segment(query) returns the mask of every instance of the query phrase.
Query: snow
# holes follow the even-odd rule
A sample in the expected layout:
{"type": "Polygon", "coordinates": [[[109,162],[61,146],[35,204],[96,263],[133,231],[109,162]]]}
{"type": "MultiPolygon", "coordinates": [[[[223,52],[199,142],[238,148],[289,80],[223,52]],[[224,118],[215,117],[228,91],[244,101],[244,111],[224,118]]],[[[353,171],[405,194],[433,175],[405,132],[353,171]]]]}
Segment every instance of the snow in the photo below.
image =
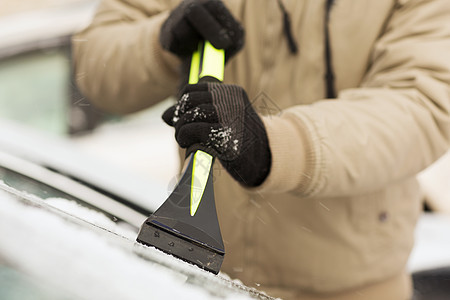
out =
{"type": "MultiPolygon", "coordinates": [[[[229,288],[218,289],[213,293],[207,287],[209,283],[205,279],[211,278],[211,282],[221,279],[198,269],[194,271],[202,272],[199,276],[190,277],[187,272],[179,272],[172,270],[161,264],[146,260],[132,252],[118,246],[109,235],[96,232],[66,219],[41,207],[26,205],[10,194],[0,189],[0,197],[2,205],[0,212],[0,271],[5,263],[26,276],[38,280],[39,284],[52,291],[53,295],[46,295],[45,299],[216,299],[248,299],[249,296],[231,292],[229,288]]],[[[82,214],[91,222],[100,224],[113,232],[124,232],[123,228],[118,229],[116,224],[100,214],[81,208],[67,200],[61,199],[52,199],[48,202],[61,210],[69,208],[77,214],[82,214]]],[[[178,264],[180,269],[187,268],[195,268],[155,250],[159,254],[159,260],[167,260],[167,265],[178,264]]],[[[4,287],[0,282],[0,297],[5,294],[4,287]]],[[[141,246],[141,251],[152,248],[141,246]]],[[[19,196],[30,197],[24,194],[19,196]]]]}
{"type": "MultiPolygon", "coordinates": [[[[113,221],[102,214],[65,199],[55,198],[44,200],[28,194],[16,191],[14,194],[21,198],[32,199],[36,205],[26,205],[15,196],[4,191],[12,190],[0,181],[0,196],[2,208],[0,212],[0,299],[140,299],[144,298],[157,299],[246,299],[250,296],[232,292],[233,288],[240,285],[239,281],[228,282],[225,274],[215,276],[158,251],[141,245],[126,248],[118,245],[116,239],[129,243],[128,239],[134,240],[136,232],[113,221]],[[64,211],[98,227],[103,234],[65,218],[37,205],[42,202],[58,210],[64,211]],[[36,289],[45,295],[38,298],[36,289]],[[18,281],[16,271],[23,277],[18,281]],[[25,297],[27,291],[33,296],[25,297]],[[150,255],[150,260],[141,258],[150,255]]],[[[412,272],[450,265],[450,216],[442,214],[422,214],[416,230],[416,243],[407,268],[412,272]]]]}
{"type": "MultiPolygon", "coordinates": [[[[209,141],[208,145],[220,153],[227,151],[230,143],[230,141],[233,135],[233,131],[231,127],[224,126],[216,129],[213,127],[210,128],[209,141]]],[[[236,145],[236,139],[232,142],[236,145]]],[[[233,147],[233,149],[237,149],[238,148],[233,147]]]]}
{"type": "MultiPolygon", "coordinates": [[[[39,1],[27,1],[35,5],[29,6],[27,10],[22,9],[13,9],[10,3],[5,5],[3,0],[0,4],[0,14],[2,17],[0,20],[0,47],[3,51],[17,47],[23,47],[27,45],[69,35],[83,28],[90,23],[91,20],[99,1],[87,0],[71,0],[59,1],[58,6],[54,0],[54,5],[44,5],[35,3],[39,1]],[[7,15],[8,12],[18,12],[10,14],[7,15]],[[40,9],[29,9],[35,7],[40,9]]],[[[23,0],[19,1],[10,0],[10,2],[14,1],[16,8],[18,8],[24,4],[23,0]]]]}
{"type": "Polygon", "coordinates": [[[166,109],[173,104],[173,100],[169,99],[149,109],[129,116],[124,118],[119,122],[113,123],[106,123],[99,127],[91,133],[83,136],[75,137],[70,140],[74,143],[74,147],[78,150],[91,156],[101,161],[128,171],[134,175],[155,185],[167,187],[165,193],[162,197],[156,199],[158,203],[157,207],[169,196],[170,188],[167,184],[178,175],[180,163],[178,150],[176,142],[174,138],[174,129],[163,122],[161,116],[166,109]]]}
{"type": "Polygon", "coordinates": [[[112,232],[130,239],[134,239],[137,233],[133,228],[124,224],[122,225],[115,222],[102,213],[96,211],[82,206],[74,201],[69,200],[60,198],[49,198],[44,201],[51,206],[65,212],[67,212],[74,216],[86,221],[99,227],[104,228],[112,232]]]}
{"type": "MultiPolygon", "coordinates": [[[[134,240],[136,233],[130,228],[124,227],[101,214],[64,199],[56,198],[45,200],[47,204],[63,211],[67,211],[81,219],[109,231],[110,236],[80,226],[46,210],[26,205],[2,191],[0,187],[0,299],[12,299],[5,296],[4,269],[11,273],[10,267],[26,275],[31,282],[50,290],[51,295],[41,299],[139,299],[143,297],[153,299],[193,299],[248,299],[245,295],[231,293],[224,284],[239,285],[237,281],[224,283],[219,276],[205,275],[203,271],[183,263],[155,250],[151,261],[138,257],[136,253],[147,255],[149,248],[139,246],[134,253],[118,246],[110,237],[116,235],[134,240]],[[213,292],[218,281],[221,288],[213,292]],[[192,280],[190,273],[198,274],[192,280]]],[[[170,103],[164,103],[151,121],[145,115],[140,119],[120,124],[110,124],[102,127],[89,136],[81,137],[74,140],[78,147],[100,158],[135,172],[152,182],[166,185],[177,182],[175,175],[178,169],[178,155],[173,137],[173,129],[161,122],[159,115],[170,103]]],[[[416,232],[416,243],[407,267],[411,271],[419,271],[435,267],[450,266],[450,215],[424,214],[420,219],[416,232]]],[[[433,166],[419,177],[429,199],[439,196],[443,211],[450,211],[443,206],[449,204],[448,165],[450,154],[433,166]]],[[[169,185],[167,193],[172,189],[169,185]]],[[[18,296],[21,300],[26,298],[18,296]]]]}
{"type": "Polygon", "coordinates": [[[180,100],[178,101],[177,102],[172,120],[172,124],[176,124],[180,118],[181,115],[185,113],[185,109],[187,102],[189,99],[189,94],[183,94],[180,100]]]}

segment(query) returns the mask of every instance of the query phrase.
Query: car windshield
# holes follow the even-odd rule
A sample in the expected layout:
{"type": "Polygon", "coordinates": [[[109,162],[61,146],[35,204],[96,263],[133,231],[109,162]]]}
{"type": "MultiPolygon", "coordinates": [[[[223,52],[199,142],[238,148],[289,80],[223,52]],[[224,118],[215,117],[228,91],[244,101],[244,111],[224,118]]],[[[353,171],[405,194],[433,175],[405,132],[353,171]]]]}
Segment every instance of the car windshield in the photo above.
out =
{"type": "Polygon", "coordinates": [[[23,175],[0,166],[0,177],[4,182],[6,184],[20,191],[26,192],[33,195],[43,199],[54,198],[62,198],[75,201],[80,202],[80,200],[51,186],[30,178],[23,175]]]}
{"type": "MultiPolygon", "coordinates": [[[[0,213],[0,280],[0,299],[138,299],[150,297],[156,299],[246,299],[254,298],[266,299],[270,298],[237,282],[230,281],[226,276],[215,276],[192,265],[187,264],[171,256],[154,249],[135,243],[135,233],[116,224],[105,225],[99,214],[88,223],[69,214],[54,209],[43,200],[33,195],[15,190],[0,182],[0,199],[2,206],[0,213]]],[[[85,210],[84,215],[91,214],[85,210]]]]}
{"type": "Polygon", "coordinates": [[[70,71],[70,65],[68,58],[67,49],[61,48],[51,48],[46,51],[34,51],[30,53],[20,55],[1,61],[0,62],[0,117],[19,121],[37,128],[58,134],[64,134],[67,130],[66,119],[68,115],[70,71]]]}

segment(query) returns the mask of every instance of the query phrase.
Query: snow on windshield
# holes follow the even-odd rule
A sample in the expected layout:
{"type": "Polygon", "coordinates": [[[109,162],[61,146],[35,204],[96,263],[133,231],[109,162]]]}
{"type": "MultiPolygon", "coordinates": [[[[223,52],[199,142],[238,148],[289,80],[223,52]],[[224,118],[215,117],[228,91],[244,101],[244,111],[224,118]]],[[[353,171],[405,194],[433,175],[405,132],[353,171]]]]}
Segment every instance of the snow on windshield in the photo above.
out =
{"type": "MultiPolygon", "coordinates": [[[[172,270],[157,263],[142,259],[134,253],[114,245],[107,234],[101,234],[74,224],[47,210],[25,204],[10,194],[0,189],[0,199],[2,208],[0,212],[0,270],[2,265],[2,260],[17,270],[30,276],[51,289],[54,288],[67,299],[225,299],[249,299],[246,295],[218,290],[213,294],[205,288],[209,282],[193,284],[189,283],[188,276],[172,270]]],[[[51,201],[54,205],[61,206],[73,205],[60,199],[51,201]]],[[[108,222],[95,214],[91,214],[91,222],[93,217],[97,221],[108,222]]]]}
{"type": "Polygon", "coordinates": [[[137,233],[130,227],[125,227],[126,224],[116,223],[109,218],[105,215],[99,212],[82,206],[76,202],[61,198],[49,198],[44,201],[51,206],[61,210],[86,221],[90,223],[122,236],[126,237],[130,239],[134,239],[137,233]]]}

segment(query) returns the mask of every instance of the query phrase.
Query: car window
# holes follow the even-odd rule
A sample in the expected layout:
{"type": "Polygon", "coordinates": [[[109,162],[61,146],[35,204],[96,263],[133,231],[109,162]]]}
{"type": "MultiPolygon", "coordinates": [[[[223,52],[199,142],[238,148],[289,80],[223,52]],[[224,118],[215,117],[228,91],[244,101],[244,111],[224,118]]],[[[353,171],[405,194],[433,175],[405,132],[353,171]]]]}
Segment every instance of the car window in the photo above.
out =
{"type": "Polygon", "coordinates": [[[44,200],[48,199],[54,200],[55,198],[59,198],[75,202],[81,206],[88,208],[101,213],[114,222],[123,221],[118,217],[96,206],[92,205],[85,201],[55,188],[50,185],[26,176],[19,173],[6,168],[0,166],[0,179],[7,185],[17,190],[18,191],[27,193],[42,199],[44,200]]]}
{"type": "Polygon", "coordinates": [[[28,125],[51,132],[59,134],[63,134],[67,132],[67,120],[69,100],[70,76],[70,64],[66,47],[60,47],[28,53],[2,59],[0,62],[0,117],[15,120],[28,125]]]}
{"type": "Polygon", "coordinates": [[[0,178],[9,186],[14,188],[19,191],[23,191],[36,196],[43,199],[56,198],[62,198],[75,201],[80,202],[80,200],[68,194],[58,190],[48,185],[30,178],[23,175],[0,166],[0,178]]]}
{"type": "Polygon", "coordinates": [[[64,300],[76,299],[65,294],[62,290],[57,287],[50,287],[46,286],[37,280],[7,265],[6,262],[3,262],[0,256],[0,299],[17,300],[47,300],[66,299],[64,300]]]}

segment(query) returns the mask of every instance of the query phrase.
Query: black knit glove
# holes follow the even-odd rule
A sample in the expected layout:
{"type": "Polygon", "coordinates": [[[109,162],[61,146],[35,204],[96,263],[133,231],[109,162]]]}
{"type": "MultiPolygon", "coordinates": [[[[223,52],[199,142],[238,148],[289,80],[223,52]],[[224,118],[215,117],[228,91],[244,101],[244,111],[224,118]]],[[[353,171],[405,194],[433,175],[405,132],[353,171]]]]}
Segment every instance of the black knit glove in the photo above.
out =
{"type": "Polygon", "coordinates": [[[164,122],[176,128],[175,136],[178,143],[182,148],[187,148],[189,153],[198,149],[204,150],[219,158],[222,164],[234,179],[247,186],[252,187],[260,185],[268,175],[271,163],[271,155],[266,130],[260,118],[249,102],[246,92],[240,86],[215,83],[202,83],[193,85],[187,85],[182,92],[181,98],[176,105],[169,108],[163,115],[164,122]]]}
{"type": "Polygon", "coordinates": [[[185,0],[173,10],[162,26],[160,34],[160,41],[163,48],[181,57],[185,57],[190,56],[197,48],[200,41],[209,40],[214,47],[225,50],[226,59],[230,58],[243,47],[244,41],[244,31],[242,27],[220,0],[185,0]]]}

